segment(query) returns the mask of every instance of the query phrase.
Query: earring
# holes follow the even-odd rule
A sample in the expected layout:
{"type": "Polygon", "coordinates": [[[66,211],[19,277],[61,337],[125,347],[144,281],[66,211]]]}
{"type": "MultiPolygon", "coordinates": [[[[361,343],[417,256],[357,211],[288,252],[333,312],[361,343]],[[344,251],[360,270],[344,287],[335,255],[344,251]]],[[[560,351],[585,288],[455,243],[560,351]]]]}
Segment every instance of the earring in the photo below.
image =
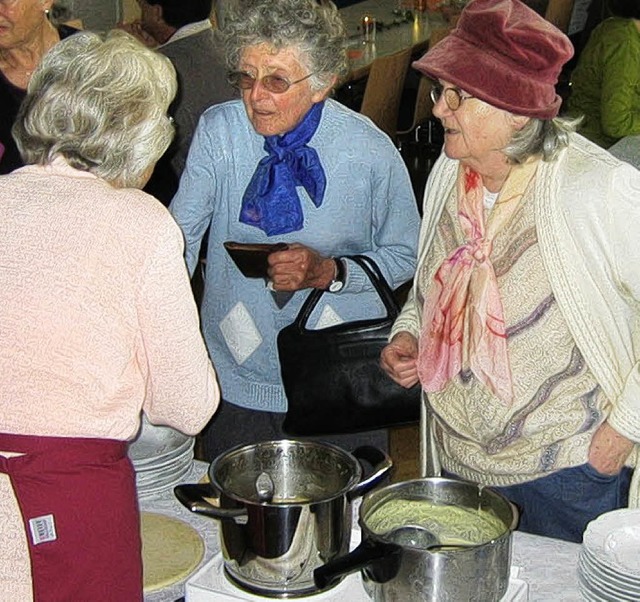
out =
{"type": "Polygon", "coordinates": [[[51,20],[51,16],[50,11],[49,9],[45,9],[44,12],[46,20],[49,21],[51,20]]]}

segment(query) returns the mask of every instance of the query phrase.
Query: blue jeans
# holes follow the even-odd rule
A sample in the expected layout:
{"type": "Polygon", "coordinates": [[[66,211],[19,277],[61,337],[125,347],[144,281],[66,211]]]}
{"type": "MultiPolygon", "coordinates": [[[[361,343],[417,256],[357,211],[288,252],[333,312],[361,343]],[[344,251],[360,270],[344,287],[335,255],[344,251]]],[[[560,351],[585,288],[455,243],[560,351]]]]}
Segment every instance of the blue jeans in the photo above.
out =
{"type": "Polygon", "coordinates": [[[598,472],[589,463],[577,466],[560,470],[544,477],[516,485],[492,488],[503,495],[518,507],[520,514],[518,530],[535,534],[581,543],[584,530],[589,522],[604,513],[627,506],[632,471],[625,466],[618,475],[605,475],[598,472]]]}

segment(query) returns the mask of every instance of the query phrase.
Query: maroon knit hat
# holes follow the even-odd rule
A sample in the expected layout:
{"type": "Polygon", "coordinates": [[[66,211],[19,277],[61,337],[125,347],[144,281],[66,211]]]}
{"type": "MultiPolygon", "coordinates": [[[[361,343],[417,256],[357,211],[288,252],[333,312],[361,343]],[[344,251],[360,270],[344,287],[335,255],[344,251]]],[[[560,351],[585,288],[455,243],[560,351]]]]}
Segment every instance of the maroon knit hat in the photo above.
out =
{"type": "Polygon", "coordinates": [[[564,34],[519,0],[472,0],[462,12],[456,28],[411,66],[432,78],[446,80],[487,103],[517,115],[548,119],[557,116],[562,100],[556,93],[555,88],[562,66],[573,56],[573,46],[564,34]]]}

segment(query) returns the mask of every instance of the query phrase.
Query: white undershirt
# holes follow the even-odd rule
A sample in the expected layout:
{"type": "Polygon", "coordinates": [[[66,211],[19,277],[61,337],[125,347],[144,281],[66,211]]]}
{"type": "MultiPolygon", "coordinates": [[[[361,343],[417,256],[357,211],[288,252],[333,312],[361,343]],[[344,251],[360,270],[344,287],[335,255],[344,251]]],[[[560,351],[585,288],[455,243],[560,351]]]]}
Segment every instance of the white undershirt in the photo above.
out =
{"type": "Polygon", "coordinates": [[[485,209],[490,210],[492,209],[499,195],[499,191],[494,193],[489,191],[484,187],[484,205],[485,209]]]}

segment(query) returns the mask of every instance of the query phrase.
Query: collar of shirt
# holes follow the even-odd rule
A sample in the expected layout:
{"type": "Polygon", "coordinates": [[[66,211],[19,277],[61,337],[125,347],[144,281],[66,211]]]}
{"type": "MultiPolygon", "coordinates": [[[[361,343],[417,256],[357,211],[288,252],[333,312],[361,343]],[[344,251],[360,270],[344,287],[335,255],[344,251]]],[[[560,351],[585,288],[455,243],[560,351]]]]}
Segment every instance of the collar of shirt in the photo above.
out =
{"type": "Polygon", "coordinates": [[[191,23],[180,28],[163,44],[159,47],[165,46],[180,39],[193,35],[212,28],[211,20],[206,19],[198,22],[191,23]]]}

